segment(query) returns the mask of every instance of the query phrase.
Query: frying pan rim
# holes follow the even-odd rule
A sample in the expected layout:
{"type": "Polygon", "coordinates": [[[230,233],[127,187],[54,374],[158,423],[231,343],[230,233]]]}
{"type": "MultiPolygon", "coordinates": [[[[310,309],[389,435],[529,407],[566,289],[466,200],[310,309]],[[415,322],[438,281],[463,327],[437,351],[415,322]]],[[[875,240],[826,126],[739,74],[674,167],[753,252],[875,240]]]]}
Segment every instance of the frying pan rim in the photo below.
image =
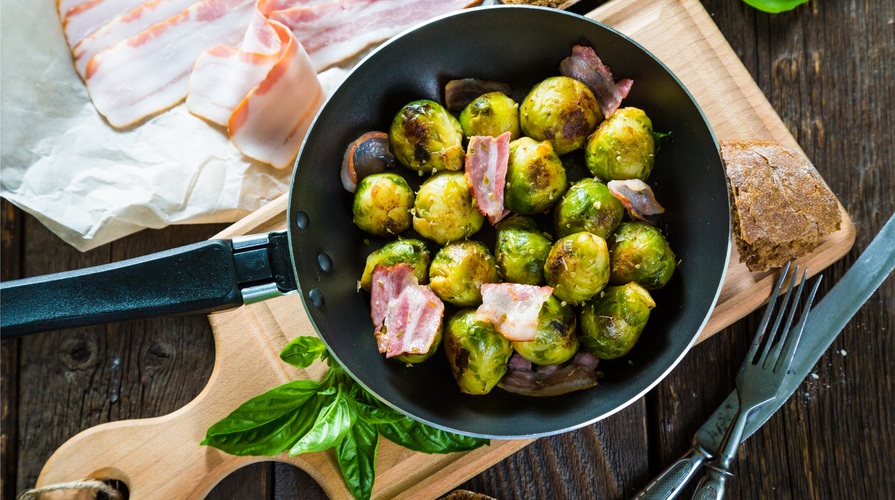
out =
{"type": "MultiPolygon", "coordinates": [[[[310,135],[322,113],[340,87],[335,87],[322,105],[308,129],[294,163],[287,208],[287,234],[289,241],[290,258],[296,280],[297,290],[309,321],[320,339],[326,346],[330,354],[351,377],[368,392],[391,408],[413,419],[438,429],[462,435],[480,438],[501,440],[514,439],[532,439],[565,433],[593,424],[623,410],[641,398],[667,377],[670,372],[680,363],[693,347],[710,319],[719,298],[727,275],[732,248],[731,238],[730,193],[725,188],[726,206],[728,215],[727,242],[723,268],[714,296],[704,318],[687,345],[676,359],[657,377],[641,391],[613,409],[588,420],[556,430],[537,433],[503,435],[474,433],[450,428],[414,415],[383,398],[360,380],[338,357],[332,350],[314,320],[299,278],[296,262],[296,244],[293,227],[294,210],[293,197],[296,192],[296,178],[300,161],[310,135]]],[[[516,5],[493,5],[461,10],[436,17],[405,30],[391,38],[370,52],[347,73],[339,86],[346,81],[371,58],[406,35],[449,17],[468,15],[475,15],[479,12],[499,9],[534,10],[556,15],[563,15],[595,24],[629,42],[660,65],[684,91],[698,112],[712,139],[718,159],[718,163],[723,169],[723,161],[720,155],[720,144],[704,112],[689,90],[671,69],[642,45],[615,29],[592,19],[565,11],[543,7],[516,5]]]]}

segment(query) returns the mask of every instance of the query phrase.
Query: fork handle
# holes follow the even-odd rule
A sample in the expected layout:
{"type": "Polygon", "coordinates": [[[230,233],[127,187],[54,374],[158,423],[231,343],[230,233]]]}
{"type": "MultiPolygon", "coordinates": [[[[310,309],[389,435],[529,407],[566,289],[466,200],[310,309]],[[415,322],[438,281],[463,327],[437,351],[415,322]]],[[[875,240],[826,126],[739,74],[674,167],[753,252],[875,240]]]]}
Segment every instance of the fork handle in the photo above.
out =
{"type": "Polygon", "coordinates": [[[726,492],[726,485],[728,480],[733,478],[733,474],[715,467],[710,464],[706,468],[706,475],[699,483],[695,494],[692,500],[721,500],[726,492]]]}
{"type": "Polygon", "coordinates": [[[632,500],[670,500],[676,498],[699,469],[709,457],[707,453],[702,450],[695,444],[686,454],[668,467],[653,481],[638,493],[632,500]]]}

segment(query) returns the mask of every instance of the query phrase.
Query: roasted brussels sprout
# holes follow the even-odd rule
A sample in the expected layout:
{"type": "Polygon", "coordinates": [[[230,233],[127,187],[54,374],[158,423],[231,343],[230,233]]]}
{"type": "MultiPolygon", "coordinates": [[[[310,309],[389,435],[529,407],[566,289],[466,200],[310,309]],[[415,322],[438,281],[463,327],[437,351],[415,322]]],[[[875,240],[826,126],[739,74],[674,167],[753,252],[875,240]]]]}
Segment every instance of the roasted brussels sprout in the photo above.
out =
{"type": "Polygon", "coordinates": [[[546,211],[556,203],[568,187],[565,169],[549,141],[538,142],[526,136],[510,143],[510,153],[507,173],[504,203],[509,210],[522,215],[531,215],[546,211]]]}
{"type": "Polygon", "coordinates": [[[588,351],[602,359],[615,359],[628,353],[637,341],[647,322],[651,309],[655,307],[655,303],[647,290],[635,283],[629,283],[624,285],[607,287],[601,295],[583,304],[581,312],[581,329],[579,335],[581,342],[588,351]]]}
{"type": "Polygon", "coordinates": [[[614,285],[621,285],[632,281],[638,283],[648,290],[654,290],[663,287],[670,279],[676,267],[676,257],[660,232],[650,224],[643,222],[622,223],[613,238],[610,253],[611,264],[610,283],[614,285]]]}
{"type": "Polygon", "coordinates": [[[520,125],[524,134],[540,141],[549,140],[558,154],[565,154],[583,146],[602,118],[602,113],[592,91],[581,82],[567,77],[560,76],[548,78],[536,85],[525,98],[520,108],[520,125]]]}
{"type": "Polygon", "coordinates": [[[462,172],[442,172],[433,176],[422,184],[416,198],[413,215],[413,227],[421,235],[442,245],[471,236],[480,230],[485,220],[475,207],[473,197],[462,172]]]}
{"type": "Polygon", "coordinates": [[[393,359],[404,363],[408,366],[414,364],[422,362],[428,359],[436,353],[439,345],[441,344],[443,337],[443,322],[439,326],[439,330],[432,343],[431,347],[427,353],[421,354],[404,353],[394,357],[393,359]]]}
{"type": "Polygon", "coordinates": [[[550,240],[541,232],[532,218],[513,215],[496,225],[497,237],[495,253],[499,274],[504,281],[532,285],[538,285],[544,281],[543,266],[552,244],[550,240]]]}
{"type": "Polygon", "coordinates": [[[413,192],[407,183],[401,176],[390,173],[383,173],[366,176],[360,183],[355,193],[353,204],[353,221],[361,229],[367,232],[381,236],[386,236],[400,233],[409,228],[411,221],[411,215],[410,210],[414,203],[414,196],[413,192]]]}
{"type": "Polygon", "coordinates": [[[460,170],[463,166],[462,130],[459,122],[438,103],[426,99],[409,103],[400,110],[393,120],[389,133],[389,140],[392,151],[401,164],[415,171],[424,172],[447,170],[460,170]]]}
{"type": "Polygon", "coordinates": [[[361,287],[370,292],[372,283],[372,274],[376,264],[388,268],[402,262],[413,268],[413,273],[420,284],[425,284],[427,281],[430,258],[429,250],[422,241],[414,239],[399,239],[385,245],[368,256],[361,280],[361,287]]]}
{"type": "Polygon", "coordinates": [[[452,243],[444,247],[438,252],[433,260],[429,271],[430,287],[441,299],[459,306],[471,306],[483,303],[480,288],[483,283],[497,283],[499,280],[496,262],[486,246],[479,242],[466,240],[452,243]]]}
{"type": "Polygon", "coordinates": [[[576,305],[593,297],[605,287],[609,278],[609,255],[606,242],[603,238],[588,232],[579,232],[560,239],[554,244],[549,253],[544,268],[545,276],[548,284],[554,288],[554,295],[562,300],[576,305]]]}
{"type": "Polygon", "coordinates": [[[578,350],[579,342],[575,332],[576,319],[575,314],[571,307],[563,304],[555,296],[551,296],[543,305],[538,316],[538,323],[537,336],[534,340],[525,342],[512,342],[513,347],[518,354],[530,362],[541,365],[556,365],[561,364],[571,359],[578,350]]]}
{"type": "Polygon", "coordinates": [[[446,327],[444,339],[445,351],[453,374],[462,392],[475,395],[483,395],[489,393],[507,371],[507,363],[513,352],[511,342],[498,333],[491,324],[475,320],[475,309],[469,308],[460,311],[451,318],[446,327]]]}
{"type": "Polygon", "coordinates": [[[606,239],[611,235],[622,221],[625,209],[623,205],[610,191],[606,185],[592,178],[585,178],[571,186],[554,209],[554,225],[558,238],[582,231],[586,231],[606,239]]]}
{"type": "Polygon", "coordinates": [[[646,116],[645,112],[637,108],[628,107],[617,110],[611,117],[603,121],[587,142],[585,153],[586,165],[593,174],[605,181],[635,179],[646,180],[652,171],[656,151],[651,120],[646,116]]]}
{"type": "Polygon", "coordinates": [[[511,98],[500,92],[492,92],[479,96],[462,110],[459,119],[463,132],[467,137],[478,136],[486,136],[497,137],[506,131],[511,133],[511,140],[519,139],[520,135],[520,130],[518,114],[518,106],[511,98]]]}

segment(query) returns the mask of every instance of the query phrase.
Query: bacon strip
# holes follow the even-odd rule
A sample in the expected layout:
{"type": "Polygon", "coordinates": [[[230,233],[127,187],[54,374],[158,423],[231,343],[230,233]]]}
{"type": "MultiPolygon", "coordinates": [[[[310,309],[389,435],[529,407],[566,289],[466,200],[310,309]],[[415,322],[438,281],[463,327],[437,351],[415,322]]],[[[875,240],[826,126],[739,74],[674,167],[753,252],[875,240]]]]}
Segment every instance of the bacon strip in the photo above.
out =
{"type": "Polygon", "coordinates": [[[513,393],[529,396],[554,396],[590,388],[597,385],[597,375],[595,371],[599,361],[597,357],[585,351],[580,351],[569,361],[561,365],[534,366],[515,352],[508,363],[508,370],[498,383],[498,387],[513,393]]]}
{"type": "Polygon", "coordinates": [[[378,348],[389,358],[405,353],[420,354],[428,352],[440,330],[444,309],[443,303],[431,290],[424,286],[419,286],[411,267],[401,264],[387,268],[376,265],[372,277],[371,300],[371,311],[378,348]]]}
{"type": "Polygon", "coordinates": [[[575,79],[585,84],[594,94],[606,119],[613,114],[630,91],[633,81],[629,79],[624,79],[616,83],[608,66],[604,65],[592,48],[576,45],[571,56],[563,60],[560,65],[560,71],[562,75],[575,79]]]}
{"type": "Polygon", "coordinates": [[[389,268],[377,265],[374,269],[372,276],[371,295],[371,315],[374,325],[374,332],[380,352],[387,352],[387,338],[383,330],[390,303],[397,299],[403,289],[409,286],[415,286],[419,284],[413,273],[413,269],[405,264],[398,264],[389,268]]]}
{"type": "Polygon", "coordinates": [[[254,12],[254,0],[204,0],[142,32],[137,36],[120,42],[91,59],[86,68],[87,87],[96,108],[114,127],[123,127],[134,123],[152,114],[174,106],[187,96],[190,72],[199,55],[217,45],[236,45],[242,40],[254,12]]]}
{"type": "Polygon", "coordinates": [[[620,200],[632,217],[644,221],[648,221],[644,216],[660,214],[664,212],[664,208],[658,204],[650,187],[646,183],[639,179],[629,179],[631,180],[614,181],[610,181],[607,186],[611,193],[620,200]]]}
{"type": "Polygon", "coordinates": [[[62,14],[63,30],[70,47],[74,47],[87,36],[117,17],[130,12],[145,2],[145,0],[91,0],[70,8],[62,14]]]}
{"type": "Polygon", "coordinates": [[[493,226],[510,213],[504,206],[504,192],[509,156],[510,132],[505,132],[498,137],[477,136],[471,137],[467,151],[465,161],[465,178],[476,201],[476,208],[484,216],[488,217],[489,221],[493,226]]]}
{"type": "Polygon", "coordinates": [[[541,307],[550,298],[554,288],[508,283],[500,284],[482,284],[481,289],[483,303],[476,311],[476,320],[492,323],[497,331],[510,341],[531,341],[537,337],[538,317],[541,307]]]}
{"type": "Polygon", "coordinates": [[[361,51],[370,44],[386,39],[416,24],[440,15],[481,3],[481,0],[376,0],[336,0],[328,3],[289,8],[270,12],[269,18],[282,23],[290,28],[308,53],[317,72],[361,51]]]}

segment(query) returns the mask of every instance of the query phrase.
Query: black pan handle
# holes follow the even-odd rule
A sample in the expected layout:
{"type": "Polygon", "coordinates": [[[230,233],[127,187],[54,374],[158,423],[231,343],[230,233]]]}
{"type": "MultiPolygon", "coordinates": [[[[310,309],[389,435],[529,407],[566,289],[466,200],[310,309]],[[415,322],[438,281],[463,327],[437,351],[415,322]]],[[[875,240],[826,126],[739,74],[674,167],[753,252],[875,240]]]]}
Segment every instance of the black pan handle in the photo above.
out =
{"type": "Polygon", "coordinates": [[[0,283],[0,337],[7,338],[42,331],[148,317],[214,312],[294,292],[297,288],[289,254],[288,239],[284,230],[265,234],[207,241],[137,258],[91,268],[0,283]]]}

